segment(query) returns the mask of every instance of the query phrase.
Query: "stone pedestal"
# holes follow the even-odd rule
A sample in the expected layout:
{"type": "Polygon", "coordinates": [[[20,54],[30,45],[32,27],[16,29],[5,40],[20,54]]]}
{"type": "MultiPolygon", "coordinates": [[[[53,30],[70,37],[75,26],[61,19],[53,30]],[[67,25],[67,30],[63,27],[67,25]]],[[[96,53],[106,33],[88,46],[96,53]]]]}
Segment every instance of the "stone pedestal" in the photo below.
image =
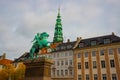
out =
{"type": "Polygon", "coordinates": [[[51,66],[53,63],[54,62],[50,59],[44,58],[40,58],[32,60],[27,60],[23,63],[26,65],[25,80],[52,80],[51,77],[51,66]]]}

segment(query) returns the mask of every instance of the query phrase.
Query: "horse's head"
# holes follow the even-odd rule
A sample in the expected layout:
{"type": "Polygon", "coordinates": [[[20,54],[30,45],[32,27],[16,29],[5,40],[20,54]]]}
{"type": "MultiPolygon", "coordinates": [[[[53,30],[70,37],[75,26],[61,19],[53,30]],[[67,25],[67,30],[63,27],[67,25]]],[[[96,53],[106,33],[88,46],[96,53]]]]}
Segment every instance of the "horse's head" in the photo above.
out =
{"type": "Polygon", "coordinates": [[[44,32],[40,34],[40,38],[41,40],[46,39],[49,37],[49,36],[50,35],[45,32],[44,32]]]}

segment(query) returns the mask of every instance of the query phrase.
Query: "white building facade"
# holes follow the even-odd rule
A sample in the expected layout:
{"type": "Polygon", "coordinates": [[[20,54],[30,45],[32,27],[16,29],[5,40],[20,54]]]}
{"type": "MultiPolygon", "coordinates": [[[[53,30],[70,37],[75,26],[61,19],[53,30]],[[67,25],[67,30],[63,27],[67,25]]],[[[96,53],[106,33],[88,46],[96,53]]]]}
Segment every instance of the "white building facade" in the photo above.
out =
{"type": "Polygon", "coordinates": [[[54,61],[54,63],[51,68],[51,76],[53,80],[74,80],[74,65],[73,61],[74,63],[73,58],[73,50],[72,49],[75,44],[75,42],[70,42],[66,43],[63,43],[59,45],[58,46],[55,50],[55,51],[51,53],[52,58],[54,61]]]}

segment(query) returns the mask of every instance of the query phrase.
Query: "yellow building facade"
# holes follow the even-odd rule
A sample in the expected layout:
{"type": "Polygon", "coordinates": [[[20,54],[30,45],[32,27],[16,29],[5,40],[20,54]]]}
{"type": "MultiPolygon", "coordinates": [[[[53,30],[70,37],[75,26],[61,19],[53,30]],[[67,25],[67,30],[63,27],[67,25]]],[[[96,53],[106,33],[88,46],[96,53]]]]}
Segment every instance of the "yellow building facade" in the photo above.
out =
{"type": "Polygon", "coordinates": [[[74,50],[74,80],[120,80],[120,38],[117,36],[113,34],[112,35],[108,35],[99,37],[92,38],[81,40],[81,42],[79,43],[77,48],[75,49],[74,50]]]}

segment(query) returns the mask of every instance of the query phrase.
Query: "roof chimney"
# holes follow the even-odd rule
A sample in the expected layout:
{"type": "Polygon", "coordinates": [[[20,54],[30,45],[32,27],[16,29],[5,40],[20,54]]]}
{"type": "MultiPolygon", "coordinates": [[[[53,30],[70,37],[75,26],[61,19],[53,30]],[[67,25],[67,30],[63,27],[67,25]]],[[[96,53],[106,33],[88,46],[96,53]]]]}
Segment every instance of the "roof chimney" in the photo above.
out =
{"type": "Polygon", "coordinates": [[[70,39],[67,39],[67,42],[70,42],[70,39]]]}
{"type": "Polygon", "coordinates": [[[2,59],[6,59],[6,53],[4,53],[2,57],[4,58],[2,59]]]}
{"type": "Polygon", "coordinates": [[[81,39],[81,37],[77,37],[77,40],[73,48],[74,49],[77,47],[81,39]]]}
{"type": "Polygon", "coordinates": [[[114,31],[113,33],[112,31],[112,35],[115,35],[114,31]]]}
{"type": "Polygon", "coordinates": [[[82,37],[79,38],[82,39],[82,37]]]}
{"type": "Polygon", "coordinates": [[[77,36],[77,41],[80,40],[79,36],[78,38],[77,36]]]}

